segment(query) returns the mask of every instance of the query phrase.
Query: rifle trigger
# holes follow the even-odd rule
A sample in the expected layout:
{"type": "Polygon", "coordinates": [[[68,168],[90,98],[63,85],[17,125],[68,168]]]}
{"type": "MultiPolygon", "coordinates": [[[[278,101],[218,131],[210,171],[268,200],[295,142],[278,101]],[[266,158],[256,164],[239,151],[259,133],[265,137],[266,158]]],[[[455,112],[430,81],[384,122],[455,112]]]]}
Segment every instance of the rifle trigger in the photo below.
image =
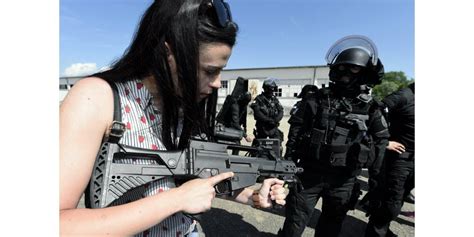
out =
{"type": "Polygon", "coordinates": [[[216,194],[221,195],[232,195],[231,181],[229,180],[223,180],[214,186],[216,193],[216,194]]]}

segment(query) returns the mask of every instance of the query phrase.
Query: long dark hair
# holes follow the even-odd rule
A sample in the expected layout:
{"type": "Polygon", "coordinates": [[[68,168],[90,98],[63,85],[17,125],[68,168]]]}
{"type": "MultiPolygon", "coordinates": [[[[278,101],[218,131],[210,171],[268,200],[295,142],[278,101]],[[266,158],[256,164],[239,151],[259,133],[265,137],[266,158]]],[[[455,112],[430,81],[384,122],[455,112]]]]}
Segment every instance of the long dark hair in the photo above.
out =
{"type": "Polygon", "coordinates": [[[162,140],[168,150],[181,149],[186,146],[190,137],[202,132],[209,134],[209,126],[215,111],[216,93],[199,103],[197,102],[198,86],[199,46],[205,43],[224,43],[231,47],[235,44],[238,27],[234,22],[230,22],[223,28],[218,23],[217,16],[210,4],[210,0],[155,0],[143,15],[133,40],[131,44],[122,57],[115,62],[109,70],[93,75],[112,81],[125,81],[139,79],[149,76],[154,76],[162,101],[162,140]],[[176,60],[178,79],[178,86],[172,81],[170,66],[167,62],[166,41],[176,60]],[[179,116],[179,108],[183,109],[183,129],[180,135],[179,144],[177,144],[179,116]],[[178,96],[177,90],[179,90],[182,96],[178,96]]]}

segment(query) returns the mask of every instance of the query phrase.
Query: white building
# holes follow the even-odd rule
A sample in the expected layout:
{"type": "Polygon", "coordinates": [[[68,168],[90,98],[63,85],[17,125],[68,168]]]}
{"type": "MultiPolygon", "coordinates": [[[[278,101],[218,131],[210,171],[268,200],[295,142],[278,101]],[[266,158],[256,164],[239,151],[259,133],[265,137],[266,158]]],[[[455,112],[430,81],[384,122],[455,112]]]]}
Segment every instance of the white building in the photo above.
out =
{"type": "MultiPolygon", "coordinates": [[[[218,110],[223,103],[226,96],[232,92],[237,78],[242,77],[249,80],[249,90],[254,98],[262,92],[262,86],[265,79],[272,78],[276,79],[278,90],[277,97],[285,109],[285,114],[288,114],[291,107],[295,104],[298,99],[296,97],[299,93],[304,85],[311,84],[318,86],[320,88],[328,85],[329,81],[329,66],[297,66],[295,67],[280,67],[258,68],[234,69],[223,70],[221,77],[222,86],[218,92],[218,110]]],[[[59,86],[60,92],[60,103],[63,99],[69,89],[73,86],[75,82],[81,79],[81,77],[61,77],[59,86]]]]}

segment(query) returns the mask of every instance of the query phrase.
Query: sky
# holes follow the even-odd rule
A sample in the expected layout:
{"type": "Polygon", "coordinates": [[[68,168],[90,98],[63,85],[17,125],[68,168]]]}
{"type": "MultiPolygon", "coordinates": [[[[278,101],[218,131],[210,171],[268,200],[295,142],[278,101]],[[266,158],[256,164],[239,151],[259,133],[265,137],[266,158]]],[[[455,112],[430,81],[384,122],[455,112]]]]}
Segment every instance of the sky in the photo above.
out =
{"type": "MultiPolygon", "coordinates": [[[[237,42],[226,69],[296,66],[326,65],[324,58],[330,46],[339,39],[345,36],[354,34],[368,36],[376,45],[382,62],[386,71],[404,71],[408,78],[414,78],[414,0],[247,0],[228,0],[231,7],[233,19],[239,26],[237,42]]],[[[60,76],[72,76],[91,73],[106,67],[122,55],[131,41],[140,17],[153,0],[60,0],[60,76]]]]}

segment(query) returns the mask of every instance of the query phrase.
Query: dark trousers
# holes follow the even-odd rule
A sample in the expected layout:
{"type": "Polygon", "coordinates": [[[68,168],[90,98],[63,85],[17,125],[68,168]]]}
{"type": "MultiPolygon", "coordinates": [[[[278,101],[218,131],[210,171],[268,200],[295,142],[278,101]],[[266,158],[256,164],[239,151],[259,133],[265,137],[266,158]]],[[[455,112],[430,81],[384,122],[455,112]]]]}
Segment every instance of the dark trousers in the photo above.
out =
{"type": "Polygon", "coordinates": [[[384,163],[385,181],[382,185],[383,189],[382,205],[371,213],[365,234],[366,237],[385,237],[389,232],[390,222],[396,218],[400,213],[403,203],[404,198],[407,194],[414,186],[414,158],[406,159],[401,158],[391,152],[386,155],[384,163]]]}
{"type": "Polygon", "coordinates": [[[305,190],[298,192],[291,190],[287,198],[286,209],[286,217],[283,228],[279,235],[287,237],[301,236],[313,213],[316,204],[321,196],[323,200],[322,207],[322,212],[315,230],[315,236],[322,237],[336,237],[340,232],[342,224],[348,210],[348,205],[354,185],[356,181],[356,177],[346,174],[342,175],[338,174],[318,175],[309,174],[305,171],[301,178],[305,190]]]}

